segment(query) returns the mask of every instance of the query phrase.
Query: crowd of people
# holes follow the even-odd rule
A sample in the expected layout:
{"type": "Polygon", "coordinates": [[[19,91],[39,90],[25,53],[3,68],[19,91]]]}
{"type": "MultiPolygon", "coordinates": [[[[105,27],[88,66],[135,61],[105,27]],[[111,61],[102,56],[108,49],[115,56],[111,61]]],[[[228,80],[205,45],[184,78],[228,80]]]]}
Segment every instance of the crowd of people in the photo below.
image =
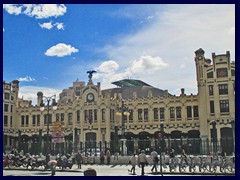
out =
{"type": "MultiPolygon", "coordinates": [[[[159,160],[159,155],[156,150],[153,147],[149,152],[145,153],[147,152],[144,150],[140,150],[140,149],[136,151],[130,156],[129,161],[130,166],[131,164],[131,169],[127,170],[134,175],[135,173],[136,175],[136,166],[137,166],[142,169],[141,170],[141,175],[145,175],[145,168],[148,164],[147,156],[146,154],[150,155],[149,156],[152,160],[151,172],[157,172],[158,170],[158,166],[160,159],[159,160]]],[[[86,161],[85,161],[88,156],[89,155],[87,153],[83,154],[79,149],[76,153],[74,150],[70,156],[70,154],[63,156],[65,155],[57,155],[56,157],[56,161],[58,157],[59,158],[63,161],[60,162],[67,162],[69,158],[70,159],[72,164],[76,164],[78,169],[82,169],[82,164],[86,164],[86,161]]],[[[111,160],[115,162],[115,153],[114,155],[114,159],[111,159],[111,154],[110,149],[102,149],[100,152],[99,156],[100,162],[99,160],[99,165],[109,165],[111,164],[111,160]]],[[[25,155],[22,149],[19,153],[17,149],[12,149],[9,154],[11,154],[15,156],[23,156],[25,155]]],[[[184,159],[185,163],[188,165],[187,159],[187,155],[184,148],[181,148],[180,154],[184,159]]],[[[167,152],[169,156],[170,159],[173,159],[176,155],[175,151],[176,150],[172,149],[167,152]]],[[[223,152],[222,155],[226,155],[223,152]]],[[[42,156],[41,153],[40,156],[42,156]]],[[[51,157],[50,160],[52,159],[51,157]]]]}

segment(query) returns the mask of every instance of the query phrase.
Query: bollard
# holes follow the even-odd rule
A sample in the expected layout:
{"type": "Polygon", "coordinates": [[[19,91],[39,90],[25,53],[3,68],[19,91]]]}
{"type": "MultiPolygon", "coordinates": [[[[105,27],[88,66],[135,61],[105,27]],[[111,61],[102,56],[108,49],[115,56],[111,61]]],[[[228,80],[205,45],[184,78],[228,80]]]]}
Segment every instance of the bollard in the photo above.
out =
{"type": "Polygon", "coordinates": [[[88,169],[84,171],[84,176],[97,176],[96,170],[91,168],[88,168],[88,169]]]}

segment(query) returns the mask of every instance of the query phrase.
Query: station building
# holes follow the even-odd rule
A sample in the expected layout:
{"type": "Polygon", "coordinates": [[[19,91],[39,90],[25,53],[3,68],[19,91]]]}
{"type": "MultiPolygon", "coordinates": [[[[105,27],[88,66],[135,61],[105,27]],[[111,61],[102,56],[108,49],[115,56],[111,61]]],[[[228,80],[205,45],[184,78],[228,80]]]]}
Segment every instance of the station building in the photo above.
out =
{"type": "MultiPolygon", "coordinates": [[[[75,81],[72,86],[64,90],[60,93],[57,102],[57,109],[53,110],[51,105],[43,111],[40,111],[41,101],[42,103],[44,95],[41,91],[36,93],[37,105],[32,105],[32,102],[19,98],[19,80],[14,80],[8,83],[3,80],[3,145],[5,149],[17,147],[26,151],[43,148],[46,143],[48,116],[49,118],[49,132],[51,142],[56,142],[51,135],[56,132],[56,124],[62,136],[62,141],[53,145],[56,149],[61,146],[67,149],[72,148],[80,148],[88,142],[97,143],[95,142],[107,143],[109,148],[118,144],[114,141],[119,141],[124,137],[130,142],[132,149],[139,149],[142,141],[147,142],[149,147],[155,143],[162,123],[164,128],[164,138],[169,139],[177,139],[183,141],[189,145],[189,140],[199,138],[203,144],[207,140],[211,141],[214,137],[225,151],[234,152],[235,144],[221,141],[221,139],[231,139],[235,141],[235,62],[230,62],[230,52],[228,51],[224,54],[217,55],[212,52],[212,59],[207,58],[203,49],[199,48],[195,53],[194,59],[196,67],[198,93],[187,95],[183,87],[179,96],[169,93],[168,90],[163,90],[152,86],[140,80],[128,79],[113,82],[116,88],[102,90],[100,81],[96,85],[92,80],[92,74],[89,74],[89,82],[75,81]]],[[[176,141],[170,141],[171,145],[174,145],[176,141]]],[[[202,153],[207,150],[202,147],[202,153]]]]}

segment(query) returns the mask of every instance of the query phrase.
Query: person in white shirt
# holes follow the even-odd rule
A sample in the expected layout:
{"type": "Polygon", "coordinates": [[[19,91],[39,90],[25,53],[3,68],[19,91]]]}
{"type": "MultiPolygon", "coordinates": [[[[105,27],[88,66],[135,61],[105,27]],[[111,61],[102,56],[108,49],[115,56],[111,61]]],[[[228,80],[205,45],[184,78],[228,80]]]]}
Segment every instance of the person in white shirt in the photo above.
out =
{"type": "Polygon", "coordinates": [[[142,168],[141,174],[143,177],[145,173],[144,170],[145,165],[147,165],[148,164],[145,152],[146,151],[142,150],[138,157],[138,163],[141,168],[142,168]]]}
{"type": "Polygon", "coordinates": [[[137,164],[137,159],[135,154],[135,152],[131,158],[130,157],[130,162],[132,166],[131,170],[127,170],[130,172],[134,175],[137,174],[135,172],[135,168],[137,164]]]}
{"type": "Polygon", "coordinates": [[[153,166],[151,170],[153,173],[154,168],[156,173],[157,171],[157,167],[158,161],[159,161],[157,152],[156,152],[154,148],[153,150],[150,155],[151,155],[151,157],[153,161],[153,166]]]}

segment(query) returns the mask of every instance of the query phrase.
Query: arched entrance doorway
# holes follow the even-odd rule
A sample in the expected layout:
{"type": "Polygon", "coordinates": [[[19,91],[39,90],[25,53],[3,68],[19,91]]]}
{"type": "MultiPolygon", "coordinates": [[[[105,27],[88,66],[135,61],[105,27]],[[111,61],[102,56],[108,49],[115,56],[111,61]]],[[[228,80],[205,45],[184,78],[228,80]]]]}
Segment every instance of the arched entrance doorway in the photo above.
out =
{"type": "Polygon", "coordinates": [[[85,141],[85,145],[84,148],[87,149],[92,149],[96,148],[96,133],[94,132],[88,132],[90,133],[86,133],[85,141]]]}
{"type": "Polygon", "coordinates": [[[227,155],[231,155],[234,151],[234,142],[232,128],[226,127],[220,129],[220,134],[221,138],[220,139],[221,145],[221,149],[224,153],[225,151],[227,155]]]}
{"type": "Polygon", "coordinates": [[[200,152],[200,147],[201,143],[200,134],[199,130],[192,130],[188,131],[187,135],[188,139],[187,137],[187,142],[184,146],[185,151],[186,149],[187,154],[199,154],[200,152]]]}
{"type": "Polygon", "coordinates": [[[29,145],[29,141],[30,139],[28,135],[22,135],[20,139],[20,144],[19,153],[22,149],[24,152],[24,154],[30,152],[28,151],[29,145]]]}
{"type": "Polygon", "coordinates": [[[143,150],[145,150],[146,154],[149,154],[150,153],[151,143],[150,136],[152,135],[148,132],[144,131],[142,133],[141,131],[138,135],[139,140],[138,143],[138,149],[143,150]]]}
{"type": "Polygon", "coordinates": [[[127,149],[127,153],[128,155],[132,155],[134,152],[134,140],[136,136],[134,133],[130,132],[126,132],[126,135],[125,136],[127,140],[126,143],[127,149]]]}
{"type": "Polygon", "coordinates": [[[38,140],[39,138],[38,134],[34,134],[33,136],[32,134],[31,141],[30,154],[35,155],[39,154],[40,153],[39,149],[41,149],[39,146],[38,140]]]}
{"type": "Polygon", "coordinates": [[[182,138],[182,131],[176,130],[174,131],[172,131],[170,136],[171,136],[170,142],[171,148],[175,150],[176,153],[181,153],[182,145],[183,145],[182,138]]]}

